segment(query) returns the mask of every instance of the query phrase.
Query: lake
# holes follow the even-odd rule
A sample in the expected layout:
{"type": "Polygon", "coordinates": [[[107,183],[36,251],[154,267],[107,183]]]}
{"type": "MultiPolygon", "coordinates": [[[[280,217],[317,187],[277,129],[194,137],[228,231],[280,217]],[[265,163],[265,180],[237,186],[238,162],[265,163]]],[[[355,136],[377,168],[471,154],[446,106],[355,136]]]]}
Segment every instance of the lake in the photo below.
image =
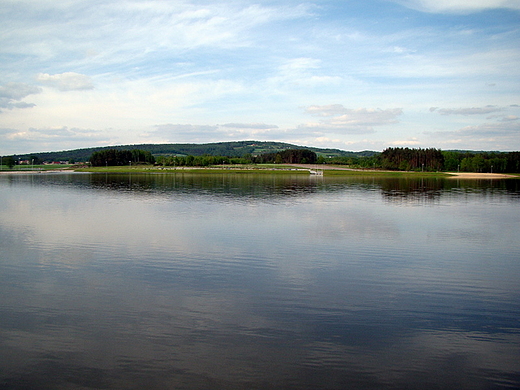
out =
{"type": "Polygon", "coordinates": [[[390,179],[371,177],[332,178],[285,174],[41,174],[0,175],[0,389],[495,389],[520,388],[520,180],[390,179]]]}

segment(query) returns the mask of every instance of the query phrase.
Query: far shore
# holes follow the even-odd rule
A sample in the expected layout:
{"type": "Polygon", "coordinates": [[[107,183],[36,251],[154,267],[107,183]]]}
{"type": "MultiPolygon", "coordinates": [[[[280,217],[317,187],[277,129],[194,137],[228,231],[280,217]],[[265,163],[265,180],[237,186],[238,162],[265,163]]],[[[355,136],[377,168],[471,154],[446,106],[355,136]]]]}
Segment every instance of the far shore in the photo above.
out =
{"type": "MultiPolygon", "coordinates": [[[[517,178],[520,176],[512,174],[490,173],[466,172],[438,172],[447,175],[446,178],[455,179],[498,179],[517,178]]],[[[398,172],[402,173],[406,173],[409,171],[387,171],[376,169],[361,169],[342,167],[326,165],[306,164],[290,164],[293,166],[301,168],[310,169],[335,170],[358,171],[365,172],[368,174],[372,172],[376,173],[381,173],[385,172],[392,173],[398,172]]],[[[421,172],[411,172],[420,174],[421,172]]]]}
{"type": "MultiPolygon", "coordinates": [[[[520,176],[513,174],[491,173],[461,172],[420,172],[398,171],[388,171],[377,169],[366,169],[352,168],[322,164],[284,164],[278,168],[257,168],[257,170],[262,172],[287,171],[289,167],[297,168],[297,170],[303,171],[307,170],[312,171],[320,170],[325,171],[348,171],[354,174],[365,174],[368,176],[372,174],[379,175],[383,174],[402,175],[412,174],[417,175],[426,174],[424,175],[439,174],[448,179],[504,179],[519,178],[520,176]]],[[[61,169],[37,170],[0,170],[0,174],[34,174],[57,173],[90,172],[86,169],[63,168],[61,169]]],[[[243,170],[244,168],[235,167],[231,169],[228,167],[177,167],[178,170],[185,171],[217,171],[221,170],[231,172],[238,170],[243,170]]],[[[171,169],[152,168],[150,167],[142,169],[130,167],[126,167],[129,173],[150,171],[157,172],[167,172],[171,169]]],[[[116,168],[125,170],[125,167],[108,167],[111,168],[116,168]]],[[[256,169],[249,167],[247,171],[253,171],[256,169]]]]}
{"type": "Polygon", "coordinates": [[[48,173],[58,173],[67,172],[71,173],[72,172],[76,172],[72,169],[65,169],[39,170],[33,169],[35,170],[0,170],[0,174],[27,174],[48,173]]]}

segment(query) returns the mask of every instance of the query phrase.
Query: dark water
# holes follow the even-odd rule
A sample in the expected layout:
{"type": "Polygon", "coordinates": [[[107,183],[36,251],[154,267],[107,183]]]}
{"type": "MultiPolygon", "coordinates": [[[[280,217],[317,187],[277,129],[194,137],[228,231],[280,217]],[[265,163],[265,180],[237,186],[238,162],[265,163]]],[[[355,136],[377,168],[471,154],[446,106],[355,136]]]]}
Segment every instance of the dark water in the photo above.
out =
{"type": "Polygon", "coordinates": [[[42,174],[0,176],[0,389],[487,389],[520,388],[520,181],[386,180],[369,178],[335,179],[282,175],[166,175],[42,174]]]}

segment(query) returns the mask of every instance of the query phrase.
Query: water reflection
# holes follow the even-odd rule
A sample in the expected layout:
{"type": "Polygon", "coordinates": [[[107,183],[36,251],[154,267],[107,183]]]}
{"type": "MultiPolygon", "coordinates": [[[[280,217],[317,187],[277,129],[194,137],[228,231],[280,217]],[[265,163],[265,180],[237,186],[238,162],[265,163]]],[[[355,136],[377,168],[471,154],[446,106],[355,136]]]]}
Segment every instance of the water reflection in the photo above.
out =
{"type": "Polygon", "coordinates": [[[289,196],[303,196],[320,191],[326,192],[352,190],[380,191],[383,197],[389,199],[417,199],[422,198],[427,201],[433,201],[444,195],[450,196],[471,194],[508,196],[513,199],[520,199],[520,179],[498,180],[429,178],[415,179],[411,178],[346,177],[318,177],[305,175],[275,174],[270,173],[260,174],[239,173],[235,174],[198,174],[188,173],[166,174],[103,174],[89,174],[65,173],[57,175],[13,175],[2,178],[11,184],[42,185],[48,186],[53,185],[76,187],[106,191],[115,191],[121,194],[127,193],[138,194],[165,194],[174,192],[178,194],[207,194],[211,196],[219,195],[235,197],[243,197],[262,200],[269,198],[285,198],[289,196]]]}
{"type": "Polygon", "coordinates": [[[39,388],[292,388],[305,389],[486,388],[519,387],[520,309],[520,234],[517,228],[520,215],[517,185],[500,182],[473,183],[441,180],[416,182],[362,178],[312,180],[305,176],[263,175],[43,175],[0,177],[0,382],[1,389],[39,388]]]}

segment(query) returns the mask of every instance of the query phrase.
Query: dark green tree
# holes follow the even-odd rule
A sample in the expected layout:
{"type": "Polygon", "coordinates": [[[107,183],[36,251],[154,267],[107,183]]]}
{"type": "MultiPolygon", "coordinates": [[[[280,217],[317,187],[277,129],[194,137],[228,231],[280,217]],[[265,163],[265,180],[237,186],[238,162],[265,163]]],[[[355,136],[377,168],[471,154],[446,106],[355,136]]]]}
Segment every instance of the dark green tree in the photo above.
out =
{"type": "Polygon", "coordinates": [[[140,150],[127,150],[110,149],[98,151],[93,153],[89,160],[92,166],[122,166],[134,163],[135,164],[141,163],[150,164],[155,164],[155,159],[151,153],[151,152],[140,150]]]}
{"type": "Polygon", "coordinates": [[[507,157],[506,172],[516,173],[520,173],[520,152],[511,152],[507,154],[507,157]]]}
{"type": "Polygon", "coordinates": [[[444,156],[440,150],[432,148],[428,149],[392,148],[386,148],[381,154],[381,162],[383,168],[393,170],[411,170],[434,171],[442,170],[444,165],[444,156]]]}
{"type": "Polygon", "coordinates": [[[317,162],[317,157],[316,153],[310,150],[306,149],[287,149],[282,151],[273,153],[269,153],[261,154],[253,158],[253,162],[258,163],[302,163],[313,164],[317,162]]]}
{"type": "Polygon", "coordinates": [[[11,170],[14,167],[15,163],[15,161],[13,157],[11,156],[6,156],[8,157],[3,157],[2,162],[5,166],[6,164],[11,170]]]}

